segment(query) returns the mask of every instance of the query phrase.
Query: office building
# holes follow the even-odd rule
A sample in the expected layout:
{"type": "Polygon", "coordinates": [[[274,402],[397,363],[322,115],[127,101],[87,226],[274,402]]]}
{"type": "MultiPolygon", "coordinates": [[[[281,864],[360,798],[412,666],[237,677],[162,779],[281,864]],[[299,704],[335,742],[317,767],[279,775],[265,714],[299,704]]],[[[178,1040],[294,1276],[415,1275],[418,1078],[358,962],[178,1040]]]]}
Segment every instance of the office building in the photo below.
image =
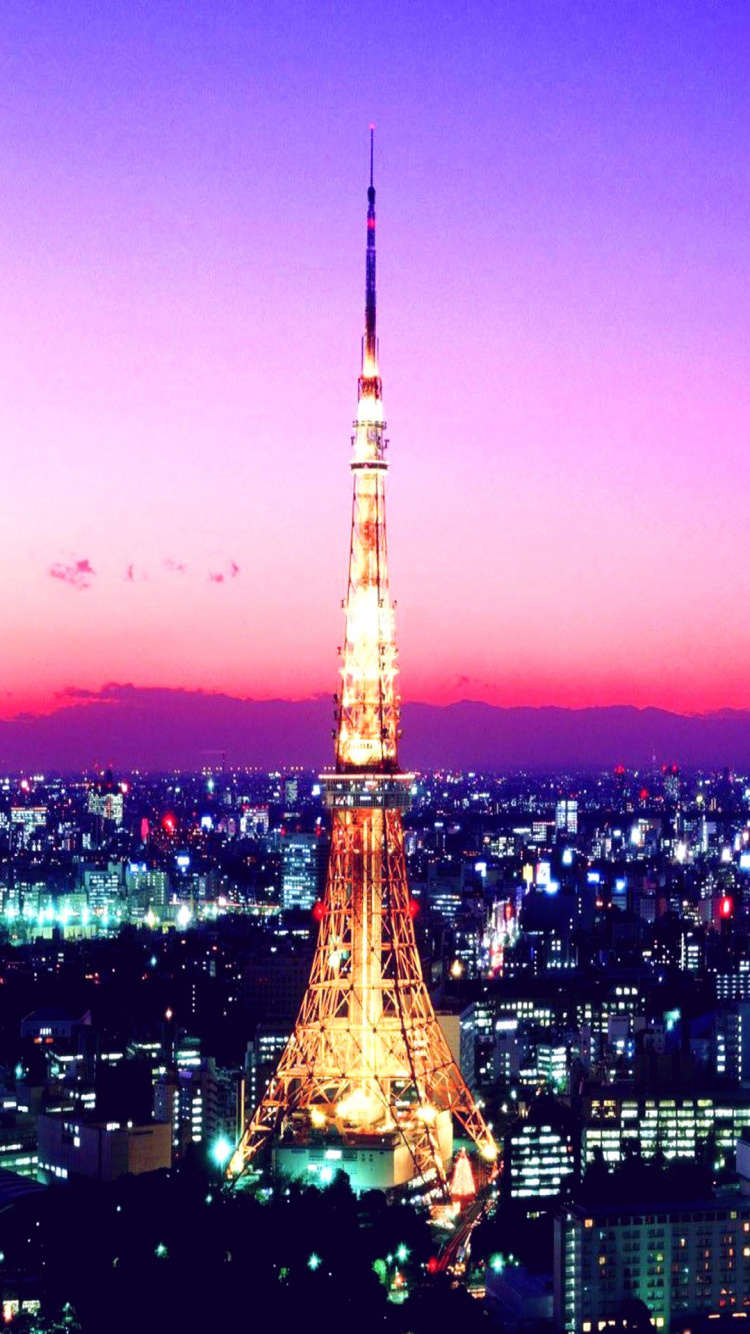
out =
{"type": "Polygon", "coordinates": [[[623,1301],[643,1301],[657,1330],[669,1331],[675,1318],[705,1313],[746,1315],[750,1307],[750,1198],[737,1194],[683,1203],[628,1206],[613,1203],[564,1205],[555,1220],[554,1295],[555,1326],[566,1334],[602,1334],[621,1316],[623,1301]]]}

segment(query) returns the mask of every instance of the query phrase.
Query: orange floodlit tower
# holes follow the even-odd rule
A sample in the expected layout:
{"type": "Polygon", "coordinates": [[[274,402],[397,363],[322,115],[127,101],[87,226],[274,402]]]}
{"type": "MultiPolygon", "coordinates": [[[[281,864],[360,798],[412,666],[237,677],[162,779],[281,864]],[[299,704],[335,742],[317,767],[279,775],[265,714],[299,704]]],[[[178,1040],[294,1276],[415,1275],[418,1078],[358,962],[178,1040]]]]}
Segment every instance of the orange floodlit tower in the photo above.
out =
{"type": "Polygon", "coordinates": [[[345,631],[337,709],[335,771],[321,777],[332,820],[330,855],[316,951],[306,994],[286,1049],[229,1165],[229,1178],[240,1177],[270,1140],[277,1169],[323,1183],[341,1166],[357,1186],[391,1186],[421,1180],[427,1193],[449,1194],[447,1170],[452,1154],[454,1116],[490,1164],[498,1157],[496,1144],[457,1068],[438,1023],[422,975],[406,873],[402,813],[410,803],[411,776],[398,770],[399,706],[394,612],[389,590],[385,518],[386,444],[376,330],[376,228],[371,136],[370,184],[368,188],[365,327],[352,457],[353,507],[345,631]]]}

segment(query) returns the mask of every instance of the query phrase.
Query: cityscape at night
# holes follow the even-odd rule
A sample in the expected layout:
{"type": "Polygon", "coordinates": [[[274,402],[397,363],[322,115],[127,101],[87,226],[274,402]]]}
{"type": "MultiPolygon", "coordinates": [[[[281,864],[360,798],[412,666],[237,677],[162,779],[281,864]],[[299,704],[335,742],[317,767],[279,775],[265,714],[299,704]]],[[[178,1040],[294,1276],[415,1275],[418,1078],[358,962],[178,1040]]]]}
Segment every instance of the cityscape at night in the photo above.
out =
{"type": "Polygon", "coordinates": [[[358,1320],[421,1330],[434,1324],[436,1290],[470,1328],[486,1319],[499,1329],[573,1327],[619,1315],[634,1298],[644,1302],[658,1328],[682,1328],[681,1315],[743,1312],[750,1298],[750,778],[730,771],[691,774],[668,763],[636,772],[494,775],[452,772],[412,774],[403,825],[411,916],[438,1026],[500,1151],[502,1169],[483,1197],[482,1160],[459,1125],[452,1148],[446,1204],[412,1174],[400,1190],[375,1178],[385,1168],[364,1165],[322,1125],[307,1135],[302,1160],[275,1171],[271,1154],[235,1189],[225,1184],[228,1164],[292,1034],[316,954],[331,837],[320,777],[314,772],[229,771],[218,765],[193,774],[7,778],[0,786],[2,891],[0,1223],[4,1317],[54,1311],[44,1328],[115,1329],[121,1288],[143,1305],[142,1329],[173,1319],[189,1329],[194,1302],[214,1311],[217,1330],[244,1308],[248,1275],[289,1317],[331,1283],[321,1299],[354,1304],[358,1320]]]}
{"type": "Polygon", "coordinates": [[[0,1326],[16,1334],[222,1334],[246,1328],[484,1334],[718,1334],[750,1320],[750,655],[746,616],[747,250],[750,12],[740,4],[519,1],[364,10],[287,0],[70,6],[13,0],[0,6],[3,217],[3,652],[0,664],[0,1326]]]}

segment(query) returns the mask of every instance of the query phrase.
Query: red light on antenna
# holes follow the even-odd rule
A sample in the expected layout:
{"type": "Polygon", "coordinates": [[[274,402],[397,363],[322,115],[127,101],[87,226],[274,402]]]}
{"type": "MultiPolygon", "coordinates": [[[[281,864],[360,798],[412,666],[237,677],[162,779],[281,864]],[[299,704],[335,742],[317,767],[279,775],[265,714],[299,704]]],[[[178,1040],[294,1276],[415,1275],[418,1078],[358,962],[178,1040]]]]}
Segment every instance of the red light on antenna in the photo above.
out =
{"type": "Polygon", "coordinates": [[[733,914],[733,899],[729,896],[725,896],[721,899],[720,908],[720,916],[726,919],[731,918],[733,914]]]}
{"type": "Polygon", "coordinates": [[[412,919],[415,919],[420,911],[420,905],[414,898],[410,898],[409,903],[409,912],[412,919]]]}
{"type": "Polygon", "coordinates": [[[312,915],[315,921],[320,922],[324,916],[325,910],[323,901],[317,900],[313,906],[312,911],[312,915]]]}

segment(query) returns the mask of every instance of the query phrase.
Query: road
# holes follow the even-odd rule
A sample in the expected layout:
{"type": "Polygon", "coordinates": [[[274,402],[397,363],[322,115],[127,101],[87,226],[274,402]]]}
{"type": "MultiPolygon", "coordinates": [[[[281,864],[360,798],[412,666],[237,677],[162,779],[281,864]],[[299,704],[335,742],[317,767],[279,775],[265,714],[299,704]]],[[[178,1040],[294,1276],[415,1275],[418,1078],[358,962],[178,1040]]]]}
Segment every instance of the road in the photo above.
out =
{"type": "Polygon", "coordinates": [[[473,1230],[481,1220],[488,1208],[495,1198],[493,1190],[494,1182],[488,1182],[478,1193],[473,1202],[465,1208],[457,1221],[456,1229],[446,1241],[437,1258],[435,1272],[444,1272],[452,1270],[455,1265],[465,1263],[473,1230]]]}

